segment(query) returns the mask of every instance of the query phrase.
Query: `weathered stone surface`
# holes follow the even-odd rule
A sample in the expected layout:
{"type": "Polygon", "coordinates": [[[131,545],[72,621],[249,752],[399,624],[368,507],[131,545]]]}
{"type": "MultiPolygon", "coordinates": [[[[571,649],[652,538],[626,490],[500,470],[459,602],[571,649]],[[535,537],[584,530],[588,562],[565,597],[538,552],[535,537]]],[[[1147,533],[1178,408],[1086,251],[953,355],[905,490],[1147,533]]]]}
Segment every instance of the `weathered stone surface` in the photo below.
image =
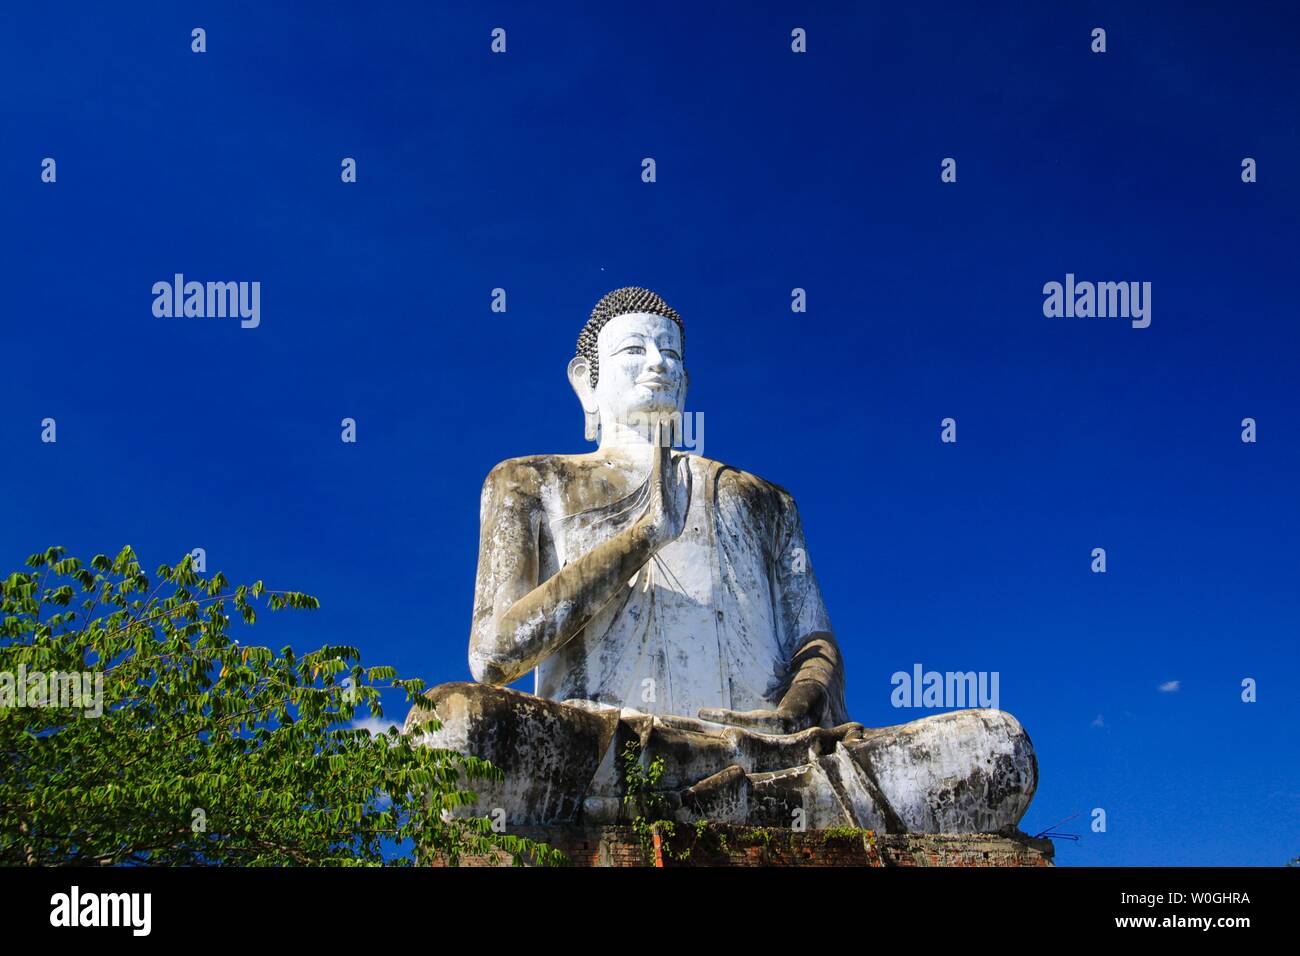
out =
{"type": "Polygon", "coordinates": [[[898,819],[890,832],[947,833],[971,833],[993,831],[1018,823],[1026,811],[1038,786],[1038,764],[1029,738],[1015,718],[1003,711],[982,709],[943,713],[897,726],[868,731],[860,738],[844,744],[882,793],[898,819]]]}
{"type": "Polygon", "coordinates": [[[418,735],[429,745],[481,757],[508,773],[500,784],[476,781],[469,785],[480,795],[475,815],[488,815],[496,808],[504,808],[507,824],[541,824],[574,820],[598,765],[615,732],[618,714],[592,712],[510,690],[472,683],[447,683],[431,689],[426,695],[434,704],[441,727],[436,733],[424,726],[428,714],[412,708],[403,731],[418,735]]]}

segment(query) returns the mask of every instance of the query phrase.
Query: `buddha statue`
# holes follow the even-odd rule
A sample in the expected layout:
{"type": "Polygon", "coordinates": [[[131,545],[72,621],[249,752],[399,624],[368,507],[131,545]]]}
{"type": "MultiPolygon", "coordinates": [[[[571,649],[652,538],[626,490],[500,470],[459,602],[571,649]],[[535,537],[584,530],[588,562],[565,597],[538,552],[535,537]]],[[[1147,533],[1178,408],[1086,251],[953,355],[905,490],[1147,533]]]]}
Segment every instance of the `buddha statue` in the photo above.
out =
{"type": "Polygon", "coordinates": [[[480,803],[457,812],[484,816],[502,810],[509,825],[619,822],[626,784],[620,756],[631,743],[643,764],[663,758],[658,795],[677,819],[789,827],[857,826],[884,832],[973,833],[1015,828],[1037,787],[1037,764],[1030,738],[1012,715],[991,708],[946,712],[892,727],[867,728],[847,715],[842,656],[812,568],[796,503],[787,491],[744,470],[675,449],[688,386],[683,319],[659,295],[629,286],[601,297],[583,328],[567,372],[595,450],[583,455],[550,454],[508,459],[491,470],[482,489],[481,528],[469,658],[472,682],[448,683],[427,691],[441,727],[431,732],[426,710],[412,709],[404,729],[427,743],[484,758],[505,772],[504,782],[477,787],[480,803]],[[533,694],[506,687],[533,671],[533,694]]]}

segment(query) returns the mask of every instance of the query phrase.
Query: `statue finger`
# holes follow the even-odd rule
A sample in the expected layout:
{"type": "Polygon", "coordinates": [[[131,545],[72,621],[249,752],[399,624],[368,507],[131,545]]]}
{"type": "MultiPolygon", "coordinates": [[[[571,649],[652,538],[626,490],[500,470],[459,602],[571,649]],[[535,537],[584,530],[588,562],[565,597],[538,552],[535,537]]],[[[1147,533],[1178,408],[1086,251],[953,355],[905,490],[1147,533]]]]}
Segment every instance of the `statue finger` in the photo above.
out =
{"type": "Polygon", "coordinates": [[[752,730],[781,733],[786,732],[784,719],[777,712],[760,710],[752,711],[738,711],[721,708],[703,708],[698,711],[700,718],[752,730]]]}
{"type": "MultiPolygon", "coordinates": [[[[654,431],[654,443],[656,447],[651,451],[650,479],[652,486],[662,483],[663,463],[663,452],[660,442],[662,421],[656,423],[654,431]]],[[[652,487],[652,491],[657,490],[652,487]]]]}
{"type": "Polygon", "coordinates": [[[657,461],[659,473],[666,477],[672,466],[671,447],[671,440],[665,434],[665,424],[662,418],[657,421],[655,435],[655,447],[653,453],[657,461]]]}
{"type": "Polygon", "coordinates": [[[749,726],[749,718],[746,713],[723,708],[699,708],[698,715],[701,719],[719,723],[740,726],[749,726]]]}
{"type": "Polygon", "coordinates": [[[864,737],[866,728],[862,724],[854,722],[849,722],[832,728],[831,733],[841,740],[847,742],[864,737]]]}

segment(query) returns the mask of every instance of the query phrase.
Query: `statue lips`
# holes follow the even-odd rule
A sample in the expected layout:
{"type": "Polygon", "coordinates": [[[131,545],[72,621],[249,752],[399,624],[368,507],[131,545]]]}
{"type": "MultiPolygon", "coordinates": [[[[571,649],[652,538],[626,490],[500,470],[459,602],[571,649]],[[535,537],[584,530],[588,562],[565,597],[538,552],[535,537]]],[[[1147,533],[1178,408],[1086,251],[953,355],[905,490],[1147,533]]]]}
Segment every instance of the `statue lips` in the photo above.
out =
{"type": "Polygon", "coordinates": [[[667,390],[675,389],[675,383],[669,379],[661,377],[654,377],[637,381],[636,384],[652,388],[657,388],[667,390]]]}

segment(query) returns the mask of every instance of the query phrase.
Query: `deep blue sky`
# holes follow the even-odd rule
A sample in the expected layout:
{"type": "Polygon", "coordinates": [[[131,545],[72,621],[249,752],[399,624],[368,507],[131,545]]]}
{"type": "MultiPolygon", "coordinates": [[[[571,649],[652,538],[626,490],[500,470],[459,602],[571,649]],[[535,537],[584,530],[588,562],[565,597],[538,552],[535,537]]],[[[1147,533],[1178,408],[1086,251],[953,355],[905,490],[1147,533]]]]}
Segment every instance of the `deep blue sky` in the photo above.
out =
{"type": "Polygon", "coordinates": [[[127,3],[7,4],[0,10],[0,172],[6,305],[0,349],[0,555],[5,569],[56,542],[84,557],[132,544],[150,569],[199,545],[229,577],[316,593],[321,611],[263,620],[241,640],[303,648],[341,640],[429,682],[465,679],[481,481],[494,463],[520,454],[585,451],[580,412],[563,374],[577,333],[598,296],[626,283],[655,288],[685,317],[690,408],[706,415],[705,453],[785,485],[798,499],[814,565],[847,660],[850,713],[872,727],[926,715],[890,707],[890,674],[912,667],[1001,672],[1001,706],[1021,718],[1039,750],[1042,786],[1021,827],[1033,833],[1077,812],[1060,864],[1279,864],[1300,853],[1298,589],[1297,212],[1300,207],[1300,20],[1290,4],[936,3],[629,5],[626,13],[534,4],[127,3]],[[193,279],[261,281],[262,326],[244,331],[231,319],[155,319],[150,286],[178,271],[193,279]],[[1043,318],[1041,286],[1070,271],[1081,279],[1151,281],[1153,322],[1043,318]],[[958,419],[958,444],[939,443],[942,417],[958,419]],[[488,53],[494,26],[508,30],[508,54],[488,53]],[[793,26],[808,29],[809,53],[789,52],[793,26]],[[339,182],[343,156],[358,159],[359,183],[339,182]],[[789,312],[792,287],[808,289],[808,314],[789,312]],[[1108,574],[1089,573],[1092,548],[1108,549],[1108,574]],[[1258,159],[1259,183],[1240,182],[1242,157],[1258,159]],[[1244,416],[1259,420],[1258,444],[1239,441],[1244,416]],[[957,158],[958,183],[940,183],[939,161],[957,158]],[[358,444],[339,441],[342,417],[358,420],[358,444]],[[1242,678],[1259,680],[1259,703],[1240,702],[1242,678]],[[1108,53],[1089,52],[1094,26],[1108,29],[1108,53]],[[508,289],[508,314],[488,310],[495,286],[508,289]],[[190,53],[192,27],[207,29],[208,53],[190,53]],[[58,183],[39,182],[43,157],[58,160],[58,183]],[[658,183],[640,182],[642,157],[658,160],[658,183]],[[44,417],[58,420],[57,445],[39,442],[44,417]],[[1107,833],[1089,831],[1091,808],[1107,810],[1107,833]]]}

